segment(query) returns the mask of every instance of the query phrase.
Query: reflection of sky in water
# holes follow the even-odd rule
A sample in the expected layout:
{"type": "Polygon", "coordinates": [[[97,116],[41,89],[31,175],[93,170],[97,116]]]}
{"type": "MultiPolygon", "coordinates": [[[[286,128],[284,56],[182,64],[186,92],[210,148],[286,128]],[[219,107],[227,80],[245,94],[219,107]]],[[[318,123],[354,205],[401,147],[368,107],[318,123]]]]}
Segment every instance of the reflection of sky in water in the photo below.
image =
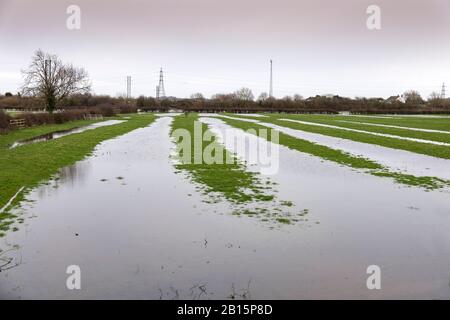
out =
{"type": "Polygon", "coordinates": [[[57,139],[65,136],[90,130],[102,127],[107,126],[118,124],[124,122],[123,120],[107,120],[109,121],[104,121],[96,123],[86,126],[62,131],[58,131],[39,136],[34,138],[21,141],[13,143],[10,148],[15,148],[23,145],[51,140],[57,139]]]}

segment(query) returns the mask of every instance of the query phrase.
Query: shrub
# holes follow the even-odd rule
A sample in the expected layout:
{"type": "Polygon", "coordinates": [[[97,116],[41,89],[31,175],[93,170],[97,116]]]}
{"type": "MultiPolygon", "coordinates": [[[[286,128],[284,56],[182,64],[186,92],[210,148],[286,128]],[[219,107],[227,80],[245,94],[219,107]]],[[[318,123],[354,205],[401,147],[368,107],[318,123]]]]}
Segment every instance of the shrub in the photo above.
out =
{"type": "Polygon", "coordinates": [[[26,112],[28,113],[22,113],[21,118],[25,119],[25,124],[28,128],[28,126],[33,126],[53,123],[53,120],[51,115],[47,113],[31,113],[26,112]]]}
{"type": "Polygon", "coordinates": [[[137,111],[137,107],[129,105],[120,105],[117,107],[119,111],[119,113],[123,114],[134,113],[138,112],[137,111]]]}
{"type": "Polygon", "coordinates": [[[102,104],[98,106],[98,108],[101,112],[101,114],[105,117],[110,117],[115,115],[116,113],[112,105],[108,104],[102,104]]]}
{"type": "Polygon", "coordinates": [[[37,113],[23,113],[20,117],[25,119],[26,126],[32,126],[48,124],[59,124],[71,121],[84,119],[84,118],[88,111],[82,110],[71,110],[69,111],[57,112],[50,114],[45,112],[37,113]]]}
{"type": "Polygon", "coordinates": [[[4,132],[11,128],[10,127],[9,121],[11,120],[11,117],[8,115],[2,110],[0,110],[0,132],[4,132]]]}

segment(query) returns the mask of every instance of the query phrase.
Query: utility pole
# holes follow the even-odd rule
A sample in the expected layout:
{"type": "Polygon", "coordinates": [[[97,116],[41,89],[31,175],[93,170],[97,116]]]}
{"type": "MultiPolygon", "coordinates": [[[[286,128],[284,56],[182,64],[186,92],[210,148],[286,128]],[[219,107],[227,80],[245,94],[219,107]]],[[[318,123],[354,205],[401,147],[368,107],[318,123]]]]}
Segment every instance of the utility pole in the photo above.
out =
{"type": "Polygon", "coordinates": [[[126,96],[127,100],[127,104],[128,104],[131,97],[131,76],[127,76],[127,94],[126,96]]]}
{"type": "Polygon", "coordinates": [[[446,88],[445,83],[442,84],[441,95],[441,99],[445,99],[446,95],[446,88]]]}
{"type": "Polygon", "coordinates": [[[163,76],[163,71],[161,67],[160,72],[159,79],[159,83],[157,87],[156,88],[156,99],[164,98],[166,96],[165,92],[163,76]]]}
{"type": "Polygon", "coordinates": [[[269,97],[272,98],[273,96],[273,80],[272,65],[273,63],[271,58],[270,61],[270,80],[269,97]]]}

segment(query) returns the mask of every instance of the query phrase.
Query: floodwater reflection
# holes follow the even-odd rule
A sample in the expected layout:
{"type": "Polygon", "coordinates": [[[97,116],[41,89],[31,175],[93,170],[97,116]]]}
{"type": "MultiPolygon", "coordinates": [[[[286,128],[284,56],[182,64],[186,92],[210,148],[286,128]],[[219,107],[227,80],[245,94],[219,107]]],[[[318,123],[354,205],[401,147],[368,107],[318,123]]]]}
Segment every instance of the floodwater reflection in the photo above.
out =
{"type": "MultiPolygon", "coordinates": [[[[230,215],[231,209],[227,203],[206,203],[197,186],[175,170],[170,155],[175,147],[169,136],[171,118],[162,116],[150,126],[102,143],[96,149],[93,155],[80,162],[87,165],[68,170],[67,180],[61,179],[57,188],[46,186],[46,193],[40,198],[38,188],[30,193],[23,205],[14,212],[24,220],[18,231],[9,233],[0,239],[1,259],[11,259],[11,268],[0,273],[0,298],[19,299],[114,299],[246,299],[359,298],[364,299],[387,298],[419,298],[438,299],[450,298],[449,280],[450,276],[450,199],[447,193],[402,187],[387,179],[372,176],[280,146],[280,171],[270,178],[276,182],[280,198],[292,200],[309,209],[319,224],[288,225],[281,228],[269,229],[257,220],[230,215]],[[382,290],[368,290],[366,286],[368,265],[379,265],[382,272],[382,290]],[[81,290],[67,290],[68,265],[78,265],[81,269],[81,290]]],[[[209,121],[216,130],[227,128],[221,121],[209,121]]]]}
{"type": "Polygon", "coordinates": [[[60,138],[69,135],[83,132],[89,130],[95,129],[101,127],[113,125],[125,122],[125,120],[107,120],[109,121],[104,121],[96,123],[86,126],[65,130],[52,132],[29,139],[21,141],[16,142],[11,145],[10,148],[15,148],[23,145],[52,140],[60,138]]]}

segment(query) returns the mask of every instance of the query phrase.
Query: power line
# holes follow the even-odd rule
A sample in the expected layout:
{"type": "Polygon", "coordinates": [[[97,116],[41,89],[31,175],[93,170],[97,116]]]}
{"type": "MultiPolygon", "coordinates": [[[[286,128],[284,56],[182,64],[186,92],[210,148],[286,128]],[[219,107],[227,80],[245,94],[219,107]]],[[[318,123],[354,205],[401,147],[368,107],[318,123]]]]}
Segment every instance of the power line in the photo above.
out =
{"type": "Polygon", "coordinates": [[[446,88],[445,83],[442,84],[441,95],[441,99],[445,99],[446,95],[446,88]]]}

